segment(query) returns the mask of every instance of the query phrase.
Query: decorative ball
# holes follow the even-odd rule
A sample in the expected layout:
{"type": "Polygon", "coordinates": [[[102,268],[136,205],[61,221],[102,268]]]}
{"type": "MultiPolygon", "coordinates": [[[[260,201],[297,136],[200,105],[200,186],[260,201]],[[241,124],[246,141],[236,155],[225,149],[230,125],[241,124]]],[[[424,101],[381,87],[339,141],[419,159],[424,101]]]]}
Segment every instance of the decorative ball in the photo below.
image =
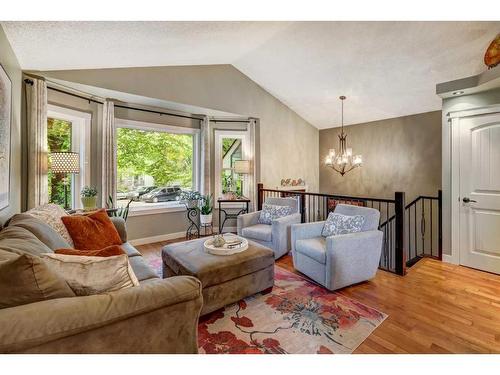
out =
{"type": "Polygon", "coordinates": [[[222,235],[218,234],[220,235],[215,235],[214,238],[213,242],[213,246],[218,247],[223,247],[226,241],[225,240],[222,235]]]}
{"type": "Polygon", "coordinates": [[[500,63],[500,34],[498,34],[495,39],[491,42],[486,52],[484,57],[484,61],[488,68],[492,68],[496,66],[500,63]]]}

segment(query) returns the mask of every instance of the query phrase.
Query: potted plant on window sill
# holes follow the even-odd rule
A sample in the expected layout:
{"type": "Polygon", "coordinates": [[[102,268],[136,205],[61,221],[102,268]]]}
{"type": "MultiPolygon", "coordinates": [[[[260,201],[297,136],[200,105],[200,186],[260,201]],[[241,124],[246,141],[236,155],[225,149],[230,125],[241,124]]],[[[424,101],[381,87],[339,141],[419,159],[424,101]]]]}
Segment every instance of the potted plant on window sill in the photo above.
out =
{"type": "Polygon", "coordinates": [[[200,224],[203,225],[208,226],[212,224],[213,199],[211,195],[204,195],[206,196],[202,196],[202,203],[200,217],[200,224]]]}
{"type": "Polygon", "coordinates": [[[198,207],[201,196],[199,192],[197,191],[183,191],[181,194],[181,200],[187,207],[188,208],[194,208],[198,207]]]}
{"type": "Polygon", "coordinates": [[[95,209],[97,205],[97,191],[96,187],[84,186],[81,191],[81,200],[83,207],[83,209],[87,211],[95,209]]]}

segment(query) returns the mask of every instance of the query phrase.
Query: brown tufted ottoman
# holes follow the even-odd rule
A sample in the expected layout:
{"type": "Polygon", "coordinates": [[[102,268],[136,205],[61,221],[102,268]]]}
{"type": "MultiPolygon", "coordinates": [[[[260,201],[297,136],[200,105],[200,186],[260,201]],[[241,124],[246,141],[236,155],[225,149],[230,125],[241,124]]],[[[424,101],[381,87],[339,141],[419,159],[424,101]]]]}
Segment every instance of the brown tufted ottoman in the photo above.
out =
{"type": "Polygon", "coordinates": [[[218,256],[204,252],[203,242],[208,238],[202,238],[168,245],[162,249],[163,269],[163,278],[180,275],[188,275],[196,277],[201,281],[203,288],[203,307],[201,315],[209,313],[244,298],[274,286],[274,251],[249,240],[249,248],[243,252],[227,256],[218,256]]]}

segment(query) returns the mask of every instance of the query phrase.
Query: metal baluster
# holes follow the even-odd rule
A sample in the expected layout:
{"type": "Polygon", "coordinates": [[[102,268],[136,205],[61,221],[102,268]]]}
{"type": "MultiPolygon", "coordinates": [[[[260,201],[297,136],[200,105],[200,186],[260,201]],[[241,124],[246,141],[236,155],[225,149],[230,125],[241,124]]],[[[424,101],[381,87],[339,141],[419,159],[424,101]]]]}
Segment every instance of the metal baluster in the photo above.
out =
{"type": "Polygon", "coordinates": [[[417,232],[416,226],[417,208],[417,206],[415,202],[414,209],[414,234],[415,252],[415,256],[417,256],[418,252],[417,232]]]}
{"type": "Polygon", "coordinates": [[[313,211],[313,220],[311,221],[315,222],[316,220],[316,196],[311,197],[313,198],[312,213],[313,211]]]}
{"type": "Polygon", "coordinates": [[[431,251],[431,255],[434,256],[433,247],[434,249],[433,242],[433,206],[434,200],[430,200],[430,237],[431,251]]]}
{"type": "Polygon", "coordinates": [[[412,253],[411,234],[411,205],[408,210],[408,247],[408,251],[409,255],[408,260],[410,260],[414,257],[412,257],[412,253]]]}
{"type": "Polygon", "coordinates": [[[389,210],[389,203],[386,202],[385,215],[386,219],[387,233],[388,236],[387,261],[388,268],[390,271],[391,267],[391,261],[390,263],[392,253],[391,240],[391,230],[390,225],[388,212],[389,210]]]}
{"type": "Polygon", "coordinates": [[[422,248],[422,254],[425,255],[425,223],[426,225],[425,218],[425,199],[422,199],[421,210],[421,226],[420,231],[421,229],[422,248]]]}

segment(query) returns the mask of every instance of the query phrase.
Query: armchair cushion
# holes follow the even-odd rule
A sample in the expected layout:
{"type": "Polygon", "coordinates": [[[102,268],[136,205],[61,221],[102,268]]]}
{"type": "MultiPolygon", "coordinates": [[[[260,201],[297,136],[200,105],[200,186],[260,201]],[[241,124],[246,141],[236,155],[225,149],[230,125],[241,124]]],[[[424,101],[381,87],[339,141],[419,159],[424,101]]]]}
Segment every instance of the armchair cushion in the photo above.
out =
{"type": "Polygon", "coordinates": [[[242,229],[242,233],[243,237],[248,238],[254,239],[267,242],[272,242],[272,226],[265,224],[256,224],[242,229]]]}
{"type": "Polygon", "coordinates": [[[237,231],[238,235],[242,236],[243,234],[242,232],[243,228],[258,224],[258,220],[260,216],[260,211],[255,211],[257,212],[253,212],[245,214],[238,215],[237,220],[237,231]]]}
{"type": "Polygon", "coordinates": [[[316,237],[312,238],[297,240],[295,246],[296,251],[313,259],[322,264],[326,264],[326,238],[319,236],[321,237],[316,237]]]}
{"type": "Polygon", "coordinates": [[[292,212],[292,208],[288,206],[276,205],[264,203],[259,219],[259,224],[265,224],[270,225],[273,220],[290,215],[292,212]]]}
{"type": "Polygon", "coordinates": [[[364,216],[360,215],[349,216],[336,213],[330,213],[324,225],[322,232],[322,237],[327,237],[342,234],[355,233],[361,231],[365,220],[364,216]]]}

